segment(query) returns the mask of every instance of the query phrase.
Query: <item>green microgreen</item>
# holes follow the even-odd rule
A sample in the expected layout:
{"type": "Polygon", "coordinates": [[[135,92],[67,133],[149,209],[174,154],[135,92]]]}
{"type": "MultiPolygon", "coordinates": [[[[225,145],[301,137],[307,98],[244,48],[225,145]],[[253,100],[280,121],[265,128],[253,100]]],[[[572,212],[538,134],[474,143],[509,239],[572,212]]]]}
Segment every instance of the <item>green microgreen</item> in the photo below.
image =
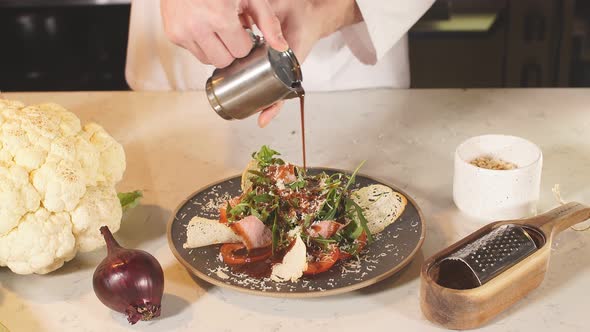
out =
{"type": "Polygon", "coordinates": [[[274,215],[273,219],[272,232],[272,252],[273,254],[277,252],[278,248],[279,241],[280,239],[278,225],[278,211],[276,211],[272,214],[274,215]]]}
{"type": "Polygon", "coordinates": [[[256,160],[260,168],[264,168],[270,165],[275,164],[284,164],[284,161],[282,159],[275,157],[281,154],[265,145],[263,145],[260,150],[252,155],[252,158],[256,160]]]}

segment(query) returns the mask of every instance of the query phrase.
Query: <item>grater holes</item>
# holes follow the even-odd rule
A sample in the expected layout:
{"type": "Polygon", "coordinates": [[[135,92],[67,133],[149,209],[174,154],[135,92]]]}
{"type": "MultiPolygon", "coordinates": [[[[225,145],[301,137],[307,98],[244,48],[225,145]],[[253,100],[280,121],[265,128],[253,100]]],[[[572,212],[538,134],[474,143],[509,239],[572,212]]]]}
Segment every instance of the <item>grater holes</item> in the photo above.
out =
{"type": "Polygon", "coordinates": [[[508,264],[522,253],[526,252],[530,243],[530,239],[524,237],[527,235],[522,233],[519,228],[507,227],[502,226],[483,237],[469,244],[460,251],[459,256],[463,257],[467,264],[473,265],[473,272],[479,275],[484,279],[488,278],[488,274],[492,274],[498,271],[506,264],[508,264]]]}

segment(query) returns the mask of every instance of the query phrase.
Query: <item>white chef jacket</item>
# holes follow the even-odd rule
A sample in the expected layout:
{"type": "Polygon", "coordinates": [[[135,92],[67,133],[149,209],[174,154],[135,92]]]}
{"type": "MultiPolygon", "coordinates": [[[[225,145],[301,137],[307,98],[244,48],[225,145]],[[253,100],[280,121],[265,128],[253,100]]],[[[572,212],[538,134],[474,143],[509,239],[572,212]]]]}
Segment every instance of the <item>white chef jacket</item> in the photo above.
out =
{"type": "MultiPolygon", "coordinates": [[[[314,46],[302,65],[303,85],[306,91],[331,91],[379,87],[408,88],[410,84],[407,32],[414,23],[423,15],[435,0],[356,0],[365,21],[345,28],[318,41],[314,46]]],[[[134,90],[203,90],[207,79],[214,70],[213,66],[201,64],[190,52],[170,42],[164,33],[160,10],[160,0],[132,0],[126,68],[126,78],[129,86],[134,90]]]]}

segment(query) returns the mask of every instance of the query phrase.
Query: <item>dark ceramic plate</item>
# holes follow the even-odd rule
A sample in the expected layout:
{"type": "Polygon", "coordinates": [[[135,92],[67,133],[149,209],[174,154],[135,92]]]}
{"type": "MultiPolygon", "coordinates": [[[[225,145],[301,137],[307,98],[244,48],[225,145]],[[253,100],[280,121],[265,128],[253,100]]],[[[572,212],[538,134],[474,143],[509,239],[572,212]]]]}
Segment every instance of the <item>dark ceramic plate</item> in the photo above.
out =
{"type": "MultiPolygon", "coordinates": [[[[186,227],[191,219],[196,216],[215,219],[219,217],[217,205],[225,198],[241,195],[240,181],[242,176],[237,176],[209,185],[193,194],[178,207],[168,224],[167,230],[169,245],[174,255],[189,272],[206,281],[218,286],[225,287],[257,295],[280,297],[314,297],[339,294],[362,288],[378,282],[398,272],[411,261],[423,243],[425,231],[422,214],[412,198],[396,187],[363,175],[357,175],[356,186],[361,187],[373,184],[384,184],[401,193],[408,199],[408,203],[400,218],[375,237],[375,241],[366,248],[360,257],[360,261],[352,260],[337,263],[331,270],[313,277],[303,277],[296,283],[278,283],[268,279],[258,279],[234,272],[218,258],[220,245],[191,249],[182,248],[186,238],[186,227]]],[[[308,169],[310,173],[324,171],[328,173],[343,172],[339,170],[320,168],[308,169]]]]}

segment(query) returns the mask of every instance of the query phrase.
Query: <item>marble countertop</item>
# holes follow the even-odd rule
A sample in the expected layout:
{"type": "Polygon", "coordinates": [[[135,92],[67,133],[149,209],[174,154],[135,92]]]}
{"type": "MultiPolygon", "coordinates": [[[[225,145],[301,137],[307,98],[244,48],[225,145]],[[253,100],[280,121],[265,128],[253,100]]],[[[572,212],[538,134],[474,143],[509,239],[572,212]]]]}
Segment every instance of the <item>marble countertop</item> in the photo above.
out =
{"type": "MultiPolygon", "coordinates": [[[[98,301],[92,290],[92,275],[95,267],[105,254],[105,249],[78,256],[59,270],[48,275],[20,276],[0,267],[0,322],[12,331],[235,331],[357,331],[362,330],[433,331],[442,330],[423,317],[419,307],[419,269],[424,259],[480,227],[484,221],[471,219],[458,211],[452,201],[453,152],[456,146],[468,137],[489,133],[511,134],[527,138],[540,146],[545,156],[539,210],[545,211],[558,205],[550,192],[554,184],[560,184],[563,199],[590,203],[590,89],[542,89],[492,90],[381,90],[308,94],[307,99],[308,161],[310,165],[351,169],[365,158],[364,172],[398,185],[413,197],[423,210],[427,226],[426,239],[420,253],[403,273],[365,289],[333,297],[294,300],[258,297],[212,286],[192,278],[174,258],[166,242],[165,225],[173,209],[194,190],[209,183],[241,172],[251,153],[263,144],[269,144],[283,153],[285,159],[300,163],[301,154],[298,101],[289,101],[280,116],[266,129],[257,129],[255,118],[231,122],[222,120],[210,108],[203,93],[137,93],[133,92],[67,93],[4,93],[4,97],[31,103],[54,101],[76,113],[84,121],[97,121],[125,146],[128,166],[119,190],[144,189],[143,204],[125,216],[121,230],[115,235],[123,245],[147,250],[156,256],[164,268],[166,281],[162,315],[159,319],[130,326],[123,315],[111,312],[98,301]]],[[[485,331],[588,331],[587,302],[590,297],[590,233],[567,230],[557,237],[546,277],[541,286],[480,330],[485,331]]]]}

